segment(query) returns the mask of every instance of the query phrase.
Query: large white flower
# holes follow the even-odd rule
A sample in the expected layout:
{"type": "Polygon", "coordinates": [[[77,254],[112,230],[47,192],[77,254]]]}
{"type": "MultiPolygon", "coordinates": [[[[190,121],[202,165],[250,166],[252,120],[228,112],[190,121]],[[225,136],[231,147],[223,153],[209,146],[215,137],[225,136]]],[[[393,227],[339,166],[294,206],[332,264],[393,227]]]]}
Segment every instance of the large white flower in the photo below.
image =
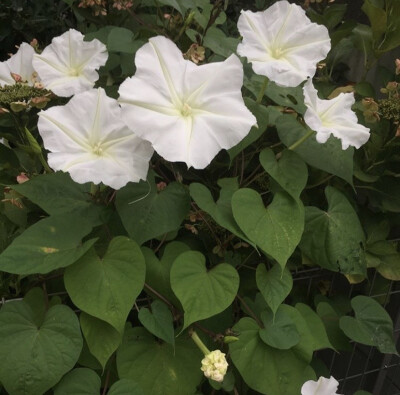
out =
{"type": "Polygon", "coordinates": [[[32,86],[37,81],[36,74],[32,65],[32,60],[35,52],[32,46],[26,43],[22,43],[19,48],[16,54],[12,55],[8,60],[0,63],[0,86],[9,85],[15,84],[16,80],[12,77],[11,73],[15,74],[21,77],[21,82],[26,82],[32,86]]]}
{"type": "Polygon", "coordinates": [[[369,129],[359,123],[356,114],[350,109],[355,101],[353,93],[341,93],[335,98],[328,100],[323,100],[318,98],[317,92],[310,79],[304,86],[303,90],[307,109],[304,115],[304,120],[311,129],[317,132],[316,138],[319,143],[326,143],[331,134],[342,141],[342,149],[344,150],[351,146],[358,148],[367,142],[370,136],[369,129]]]}
{"type": "Polygon", "coordinates": [[[85,43],[83,34],[73,29],[71,29],[60,36],[53,38],[52,43],[44,49],[40,55],[35,54],[33,60],[33,66],[39,75],[46,89],[49,89],[59,96],[68,97],[81,92],[91,89],[99,77],[96,69],[102,66],[106,63],[108,56],[105,45],[96,39],[85,43]]]}
{"type": "Polygon", "coordinates": [[[280,86],[289,87],[297,86],[308,77],[314,76],[317,62],[325,58],[330,49],[330,40],[328,32],[325,26],[318,25],[310,21],[302,8],[294,4],[290,4],[286,1],[278,1],[266,10],[262,12],[242,11],[238,21],[238,28],[243,40],[238,46],[237,51],[239,55],[247,57],[252,66],[255,73],[266,76],[280,86]]]}
{"type": "Polygon", "coordinates": [[[116,189],[123,187],[130,181],[135,182],[146,178],[150,160],[153,150],[150,144],[136,136],[121,120],[120,108],[116,100],[109,98],[103,88],[90,90],[76,95],[64,106],[56,106],[39,113],[38,129],[43,139],[45,148],[51,151],[48,156],[49,165],[55,170],[69,172],[73,180],[79,183],[92,182],[96,184],[101,182],[116,189]]]}
{"type": "Polygon", "coordinates": [[[340,395],[336,393],[339,384],[337,380],[332,376],[328,379],[321,376],[318,381],[313,381],[311,380],[304,383],[301,389],[301,395],[340,395]]]}
{"type": "Polygon", "coordinates": [[[241,62],[236,55],[232,55],[223,62],[213,63],[199,66],[183,58],[181,52],[173,42],[162,36],[150,38],[150,41],[137,51],[135,61],[137,69],[135,76],[127,79],[119,86],[120,102],[125,122],[141,137],[151,142],[158,153],[167,160],[184,162],[189,166],[199,169],[205,168],[221,149],[228,149],[240,142],[257,121],[244,104],[241,92],[243,80],[243,70],[241,62]]]}

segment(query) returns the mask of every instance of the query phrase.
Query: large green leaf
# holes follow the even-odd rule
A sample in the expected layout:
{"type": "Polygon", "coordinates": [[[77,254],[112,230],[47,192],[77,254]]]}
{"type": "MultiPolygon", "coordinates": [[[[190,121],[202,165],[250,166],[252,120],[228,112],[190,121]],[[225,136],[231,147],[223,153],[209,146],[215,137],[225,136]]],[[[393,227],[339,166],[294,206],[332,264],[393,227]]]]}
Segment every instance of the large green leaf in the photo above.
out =
{"type": "Polygon", "coordinates": [[[300,245],[301,251],[316,264],[333,271],[340,271],[346,274],[360,274],[365,275],[366,271],[366,264],[362,245],[365,241],[365,236],[361,225],[357,215],[352,206],[344,195],[333,187],[328,186],[325,190],[325,194],[328,201],[328,210],[324,211],[314,207],[306,207],[306,221],[304,233],[300,245]]]}
{"type": "Polygon", "coordinates": [[[171,269],[171,285],[174,292],[182,304],[184,311],[184,322],[183,329],[187,327],[193,322],[208,318],[221,312],[227,308],[233,301],[236,295],[239,285],[239,276],[236,270],[228,264],[222,263],[207,271],[205,257],[200,252],[194,251],[188,251],[180,255],[174,262],[171,269]]]}
{"type": "Polygon", "coordinates": [[[96,240],[94,239],[81,244],[82,238],[89,234],[92,229],[92,224],[77,214],[70,213],[46,218],[39,221],[32,225],[21,235],[15,239],[9,247],[4,250],[0,256],[0,270],[11,273],[22,274],[47,273],[59,268],[68,266],[75,262],[89,250],[96,240]]]}
{"type": "Polygon", "coordinates": [[[261,318],[264,328],[259,330],[259,334],[264,343],[274,348],[285,350],[289,349],[299,343],[300,337],[295,324],[291,317],[282,309],[278,309],[275,315],[270,311],[266,310],[261,313],[261,318]]]}
{"type": "Polygon", "coordinates": [[[4,357],[0,358],[0,381],[10,395],[41,395],[57,383],[65,373],[72,369],[79,357],[82,347],[82,338],[78,320],[75,313],[68,307],[63,305],[57,305],[50,308],[47,312],[42,322],[38,325],[38,318],[28,304],[22,300],[5,304],[0,311],[0,354],[4,357]]]}
{"type": "Polygon", "coordinates": [[[117,381],[112,385],[106,395],[145,395],[140,386],[136,383],[130,380],[124,379],[120,379],[122,380],[117,381]]]}
{"type": "Polygon", "coordinates": [[[231,200],[233,195],[239,188],[237,178],[227,178],[218,180],[218,184],[221,188],[219,198],[216,203],[207,187],[200,183],[192,183],[190,186],[190,194],[200,209],[206,212],[220,225],[231,232],[238,237],[255,246],[245,235],[237,224],[233,216],[231,200]]]}
{"type": "Polygon", "coordinates": [[[256,271],[256,280],[257,286],[274,315],[279,306],[289,294],[293,285],[293,280],[290,271],[286,268],[282,269],[279,265],[274,265],[268,272],[264,264],[259,264],[256,271]]]}
{"type": "Polygon", "coordinates": [[[302,316],[309,330],[312,334],[313,346],[313,350],[318,350],[326,348],[333,348],[330,342],[328,337],[327,332],[321,319],[315,311],[309,306],[305,304],[301,303],[297,303],[295,307],[299,312],[302,316]]]}
{"type": "Polygon", "coordinates": [[[54,395],[97,395],[100,393],[101,385],[101,380],[97,373],[90,369],[86,368],[78,368],[71,371],[63,377],[61,381],[57,385],[54,389],[54,395]]]}
{"type": "Polygon", "coordinates": [[[55,215],[79,210],[85,217],[94,205],[90,200],[90,184],[78,184],[72,180],[68,173],[58,172],[41,175],[36,177],[24,183],[10,186],[15,190],[39,206],[50,215],[55,215]]]}
{"type": "MultiPolygon", "coordinates": [[[[343,179],[352,185],[353,167],[353,155],[354,151],[351,147],[344,151],[342,150],[340,141],[331,136],[325,144],[319,144],[316,140],[314,135],[305,141],[293,150],[307,163],[312,166],[337,176],[343,179]]],[[[287,146],[292,145],[308,132],[292,115],[285,114],[280,117],[276,123],[279,136],[283,143],[287,146]]]]}
{"type": "Polygon", "coordinates": [[[321,318],[324,325],[330,342],[334,348],[338,350],[351,351],[351,347],[348,339],[340,328],[339,325],[340,316],[330,303],[326,302],[320,302],[317,306],[317,313],[321,318]]]}
{"type": "Polygon", "coordinates": [[[142,307],[139,312],[138,317],[139,320],[142,324],[149,332],[168,343],[174,345],[175,341],[174,332],[173,322],[173,318],[171,313],[167,306],[162,302],[156,299],[151,305],[151,312],[147,307],[142,307]]]}
{"type": "Polygon", "coordinates": [[[163,191],[157,193],[157,188],[153,177],[149,176],[149,182],[131,183],[117,192],[116,204],[117,210],[121,218],[122,222],[130,237],[140,245],[151,239],[177,229],[190,209],[190,197],[186,189],[182,184],[175,182],[170,183],[163,191]]]}
{"type": "MultiPolygon", "coordinates": [[[[170,282],[170,270],[175,259],[182,253],[190,250],[190,248],[184,243],[178,241],[174,241],[167,244],[163,252],[161,260],[158,259],[152,250],[146,247],[142,247],[142,252],[145,258],[146,266],[146,283],[174,305],[175,307],[180,308],[181,306],[179,301],[176,297],[172,290],[170,282]]],[[[151,292],[146,288],[146,292],[151,292]]],[[[152,294],[154,296],[158,295],[152,294]]]]}
{"type": "Polygon", "coordinates": [[[313,371],[305,360],[297,356],[293,349],[287,350],[280,350],[272,348],[263,342],[259,336],[259,327],[253,319],[245,317],[240,320],[232,329],[239,334],[239,340],[229,345],[232,361],[249,387],[263,394],[274,395],[299,395],[301,387],[305,381],[316,378],[313,371]]]}
{"type": "Polygon", "coordinates": [[[145,277],[145,265],[143,256],[137,244],[133,241],[123,236],[118,236],[111,240],[107,251],[103,258],[99,258],[93,248],[77,262],[66,270],[64,276],[64,282],[68,293],[75,305],[83,311],[108,323],[121,333],[124,327],[126,319],[137,297],[143,288],[145,277]]]}
{"type": "Polygon", "coordinates": [[[299,155],[292,151],[286,150],[282,152],[281,157],[278,162],[274,153],[271,149],[267,148],[260,153],[260,163],[268,174],[287,192],[295,199],[298,199],[307,182],[308,174],[307,167],[306,165],[299,155]]]}
{"type": "Polygon", "coordinates": [[[375,346],[383,353],[398,354],[396,348],[393,337],[393,324],[389,315],[379,303],[370,297],[360,295],[351,300],[351,304],[355,313],[355,317],[343,316],[340,320],[340,327],[348,337],[357,342],[371,346],[375,346]]]}
{"type": "Polygon", "coordinates": [[[137,383],[143,390],[144,394],[159,395],[171,394],[178,395],[190,395],[196,393],[196,387],[200,382],[202,375],[200,368],[201,364],[202,355],[191,339],[185,336],[178,338],[174,347],[166,343],[161,344],[149,333],[144,328],[138,327],[128,329],[125,333],[123,344],[117,352],[117,364],[118,376],[122,379],[129,379],[137,383]]]}
{"type": "Polygon", "coordinates": [[[104,370],[106,364],[110,357],[118,348],[122,340],[122,334],[119,332],[112,326],[108,323],[81,311],[80,318],[81,329],[84,336],[90,352],[100,363],[104,370]]]}
{"type": "Polygon", "coordinates": [[[304,207],[300,201],[294,199],[285,192],[277,192],[269,206],[265,208],[262,198],[255,190],[244,188],[235,192],[232,198],[232,206],[234,218],[247,237],[280,264],[283,269],[288,259],[292,254],[300,241],[304,225],[304,207]]]}

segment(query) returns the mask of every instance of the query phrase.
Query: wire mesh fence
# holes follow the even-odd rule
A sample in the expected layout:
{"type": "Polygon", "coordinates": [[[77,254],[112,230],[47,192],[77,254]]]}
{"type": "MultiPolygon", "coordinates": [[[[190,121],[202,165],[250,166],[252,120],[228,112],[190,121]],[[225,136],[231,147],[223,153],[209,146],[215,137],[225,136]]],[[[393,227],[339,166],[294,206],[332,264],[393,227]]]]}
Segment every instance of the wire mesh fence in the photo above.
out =
{"type": "MultiPolygon", "coordinates": [[[[400,357],[392,354],[382,354],[376,347],[372,347],[353,342],[351,351],[339,352],[332,350],[325,350],[318,352],[318,356],[328,368],[331,375],[339,381],[339,394],[351,395],[360,390],[368,391],[375,395],[400,395],[400,357]]],[[[341,275],[326,271],[322,269],[308,269],[294,273],[294,282],[303,283],[303,287],[307,289],[307,298],[311,297],[311,293],[318,283],[329,283],[327,295],[332,295],[336,293],[345,294],[350,298],[360,294],[371,296],[382,304],[393,320],[395,341],[399,350],[400,343],[400,282],[384,281],[384,287],[379,283],[383,279],[376,271],[368,282],[352,285],[341,275]]]]}

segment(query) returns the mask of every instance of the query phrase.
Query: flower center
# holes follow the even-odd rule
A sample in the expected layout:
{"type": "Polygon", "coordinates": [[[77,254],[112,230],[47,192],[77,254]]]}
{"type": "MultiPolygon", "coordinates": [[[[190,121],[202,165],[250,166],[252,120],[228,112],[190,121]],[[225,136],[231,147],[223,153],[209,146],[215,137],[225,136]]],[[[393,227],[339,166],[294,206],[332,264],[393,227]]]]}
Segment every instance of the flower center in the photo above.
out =
{"type": "Polygon", "coordinates": [[[183,117],[188,117],[192,115],[192,108],[186,103],[184,103],[182,107],[180,112],[183,117]]]}
{"type": "Polygon", "coordinates": [[[103,149],[99,143],[95,145],[92,149],[92,153],[98,156],[102,156],[103,154],[103,149]]]}
{"type": "Polygon", "coordinates": [[[69,69],[69,73],[68,71],[69,76],[76,77],[80,75],[80,70],[77,68],[73,68],[69,69]]]}
{"type": "Polygon", "coordinates": [[[279,59],[283,57],[285,51],[281,48],[280,47],[276,47],[271,49],[271,57],[276,58],[274,59],[279,59]]]}

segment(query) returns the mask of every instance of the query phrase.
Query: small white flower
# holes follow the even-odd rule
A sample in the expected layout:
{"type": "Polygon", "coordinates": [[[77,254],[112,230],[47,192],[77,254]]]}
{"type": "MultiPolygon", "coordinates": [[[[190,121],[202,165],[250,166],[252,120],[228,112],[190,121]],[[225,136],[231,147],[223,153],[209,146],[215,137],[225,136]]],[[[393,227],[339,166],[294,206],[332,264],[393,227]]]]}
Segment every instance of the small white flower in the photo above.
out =
{"type": "Polygon", "coordinates": [[[136,183],[141,179],[146,179],[149,163],[153,150],[150,144],[136,136],[121,120],[120,108],[116,100],[109,98],[103,88],[90,90],[76,95],[64,106],[56,106],[39,113],[38,129],[43,139],[44,145],[50,152],[48,156],[49,165],[55,170],[69,172],[73,180],[79,183],[92,182],[96,184],[101,182],[115,189],[119,189],[131,181],[136,183]]]}
{"type": "Polygon", "coordinates": [[[99,77],[96,70],[106,63],[108,56],[105,45],[96,39],[85,43],[83,34],[73,29],[71,29],[60,36],[53,38],[52,43],[44,49],[40,55],[35,54],[33,60],[33,66],[39,75],[46,89],[53,91],[56,95],[67,97],[91,89],[99,77]]]}
{"type": "Polygon", "coordinates": [[[301,395],[341,395],[336,393],[339,384],[337,380],[332,376],[328,379],[321,376],[318,381],[313,381],[311,380],[304,383],[301,389],[301,395]]]}
{"type": "Polygon", "coordinates": [[[136,134],[152,143],[156,151],[167,160],[184,162],[190,167],[201,169],[206,167],[221,149],[229,149],[241,141],[257,121],[244,104],[241,92],[243,81],[243,67],[237,56],[233,54],[223,62],[213,63],[199,66],[188,60],[183,59],[182,53],[172,41],[162,36],[150,38],[150,41],[137,51],[135,61],[137,69],[135,76],[124,81],[121,85],[119,91],[123,116],[126,123],[136,134]]]}
{"type": "Polygon", "coordinates": [[[304,115],[304,120],[311,129],[317,132],[316,139],[319,143],[326,143],[331,134],[342,141],[342,149],[344,150],[351,146],[358,148],[367,142],[370,136],[370,130],[359,123],[356,114],[350,109],[355,101],[353,93],[342,93],[330,100],[323,100],[318,98],[316,89],[314,87],[310,79],[304,86],[303,90],[307,109],[304,115]]]}
{"type": "Polygon", "coordinates": [[[202,365],[201,369],[206,377],[218,382],[222,382],[227,371],[228,365],[224,353],[217,349],[211,352],[204,357],[201,361],[202,365]]]}
{"type": "Polygon", "coordinates": [[[32,46],[26,43],[22,43],[19,48],[16,54],[12,55],[8,60],[0,63],[0,86],[8,85],[12,85],[16,82],[10,73],[12,73],[21,77],[21,82],[25,82],[32,87],[36,81],[37,83],[37,76],[32,65],[33,55],[34,57],[35,52],[32,46]]]}
{"type": "Polygon", "coordinates": [[[238,45],[237,51],[239,55],[247,57],[252,66],[255,73],[266,76],[280,86],[289,87],[297,86],[308,77],[314,76],[316,69],[316,63],[324,59],[330,50],[330,40],[328,32],[325,26],[315,24],[310,21],[302,8],[294,4],[290,4],[286,1],[278,1],[266,10],[261,12],[242,11],[238,21],[238,29],[244,41],[238,45]]]}

